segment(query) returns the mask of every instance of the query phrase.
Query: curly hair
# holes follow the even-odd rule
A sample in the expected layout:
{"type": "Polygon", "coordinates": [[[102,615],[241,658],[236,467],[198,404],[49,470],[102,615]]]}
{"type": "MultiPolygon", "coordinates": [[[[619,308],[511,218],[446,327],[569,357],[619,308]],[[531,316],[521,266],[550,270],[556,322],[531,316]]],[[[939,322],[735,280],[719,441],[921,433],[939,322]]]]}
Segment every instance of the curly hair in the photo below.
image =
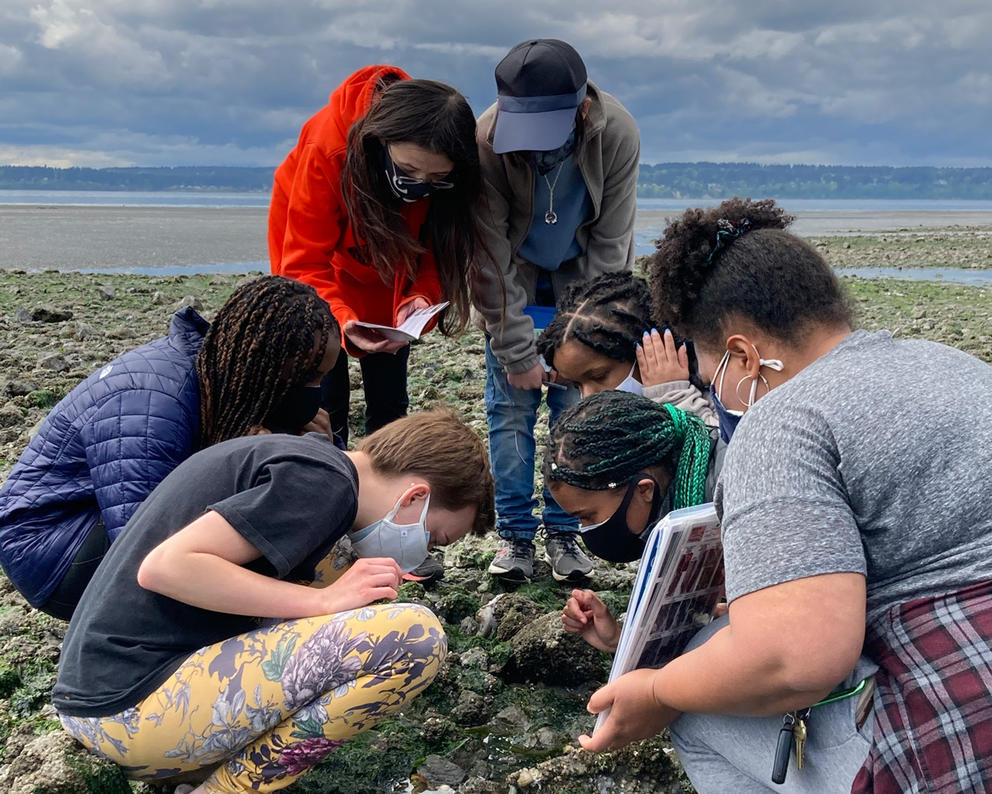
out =
{"type": "Polygon", "coordinates": [[[610,390],[597,393],[581,400],[562,414],[551,429],[543,463],[545,483],[563,482],[585,490],[606,490],[629,484],[648,467],[663,466],[672,478],[673,508],[680,508],[705,502],[705,489],[712,445],[709,433],[699,418],[667,404],[656,403],[638,395],[610,390]]]}
{"type": "Polygon", "coordinates": [[[452,87],[436,81],[416,79],[395,80],[384,86],[368,113],[349,128],[346,160],[341,173],[341,188],[348,215],[358,237],[366,242],[364,254],[386,283],[392,283],[399,271],[412,281],[416,274],[418,260],[428,246],[432,248],[444,298],[452,303],[442,315],[438,326],[445,335],[459,334],[468,323],[470,307],[468,280],[480,243],[475,217],[482,195],[482,180],[475,131],[475,117],[465,98],[452,87]],[[455,167],[446,178],[454,187],[431,195],[426,224],[419,239],[412,238],[401,215],[402,203],[390,190],[381,162],[385,143],[412,143],[450,158],[455,167]]]}
{"type": "Polygon", "coordinates": [[[311,286],[279,276],[264,276],[238,287],[218,311],[203,341],[195,361],[200,397],[200,446],[204,447],[246,434],[261,423],[272,407],[283,398],[291,386],[307,383],[315,378],[329,340],[341,332],[327,304],[311,286]]]}
{"type": "Polygon", "coordinates": [[[800,344],[811,327],[853,325],[850,300],[831,267],[806,241],[784,230],[794,220],[770,199],[756,201],[736,197],[709,209],[690,209],[669,223],[647,265],[655,313],[668,319],[684,335],[713,348],[722,342],[728,317],[744,318],[772,336],[800,344]]]}
{"type": "Polygon", "coordinates": [[[556,315],[538,337],[537,350],[550,366],[554,366],[554,352],[567,341],[575,339],[604,356],[618,361],[635,362],[635,348],[643,333],[655,326],[651,306],[651,296],[646,283],[627,271],[605,273],[591,280],[570,284],[558,300],[556,315]]]}

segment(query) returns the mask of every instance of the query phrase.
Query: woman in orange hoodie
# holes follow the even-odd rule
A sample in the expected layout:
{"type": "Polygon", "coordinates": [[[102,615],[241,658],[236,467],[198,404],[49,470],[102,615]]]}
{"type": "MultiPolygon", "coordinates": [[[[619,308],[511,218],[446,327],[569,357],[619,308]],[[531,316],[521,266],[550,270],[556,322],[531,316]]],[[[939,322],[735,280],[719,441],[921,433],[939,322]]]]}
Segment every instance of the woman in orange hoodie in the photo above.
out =
{"type": "MultiPolygon", "coordinates": [[[[311,284],[328,303],[342,330],[342,351],[360,358],[365,392],[367,434],[405,414],[408,403],[406,379],[409,344],[390,341],[375,330],[357,325],[358,320],[387,326],[400,325],[413,311],[446,300],[452,303],[439,319],[441,332],[451,336],[463,330],[469,317],[468,269],[474,260],[477,241],[474,207],[482,190],[473,113],[465,99],[452,87],[429,80],[415,80],[394,66],[368,66],[354,73],[331,94],[328,104],[304,124],[298,143],[277,170],[269,216],[268,240],[272,272],[311,284]]],[[[347,356],[341,355],[328,380],[330,394],[326,404],[334,431],[347,441],[349,392],[347,356]]]]}

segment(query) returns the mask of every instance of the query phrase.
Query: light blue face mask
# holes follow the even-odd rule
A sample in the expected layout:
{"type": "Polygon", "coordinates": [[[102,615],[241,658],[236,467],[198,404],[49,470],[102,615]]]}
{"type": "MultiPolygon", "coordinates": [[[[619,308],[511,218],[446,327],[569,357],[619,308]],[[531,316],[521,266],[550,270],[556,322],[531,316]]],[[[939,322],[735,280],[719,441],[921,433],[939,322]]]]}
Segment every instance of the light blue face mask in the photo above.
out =
{"type": "Polygon", "coordinates": [[[353,551],[360,557],[366,558],[379,557],[390,557],[396,561],[404,573],[408,573],[422,563],[427,556],[429,545],[429,533],[426,529],[426,519],[430,497],[428,493],[419,521],[413,524],[397,524],[393,520],[401,507],[403,498],[401,497],[385,517],[349,535],[353,551]]]}

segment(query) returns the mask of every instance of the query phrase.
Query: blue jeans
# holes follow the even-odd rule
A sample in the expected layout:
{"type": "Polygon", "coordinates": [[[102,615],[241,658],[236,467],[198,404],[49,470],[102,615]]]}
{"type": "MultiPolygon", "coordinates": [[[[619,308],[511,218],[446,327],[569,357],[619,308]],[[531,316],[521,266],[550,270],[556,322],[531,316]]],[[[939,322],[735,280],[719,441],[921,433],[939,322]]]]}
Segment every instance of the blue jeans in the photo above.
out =
{"type": "MultiPolygon", "coordinates": [[[[533,511],[539,506],[534,491],[534,481],[536,446],[534,432],[543,389],[532,390],[518,389],[509,385],[505,370],[498,362],[486,339],[486,375],[485,398],[489,436],[489,451],[495,486],[496,528],[501,538],[533,540],[539,525],[533,511]]],[[[543,525],[549,532],[577,532],[579,523],[556,503],[548,489],[544,487],[543,525]]],[[[554,423],[563,410],[574,404],[579,398],[577,389],[570,387],[566,390],[551,388],[547,390],[547,403],[550,409],[550,424],[554,423]]]]}

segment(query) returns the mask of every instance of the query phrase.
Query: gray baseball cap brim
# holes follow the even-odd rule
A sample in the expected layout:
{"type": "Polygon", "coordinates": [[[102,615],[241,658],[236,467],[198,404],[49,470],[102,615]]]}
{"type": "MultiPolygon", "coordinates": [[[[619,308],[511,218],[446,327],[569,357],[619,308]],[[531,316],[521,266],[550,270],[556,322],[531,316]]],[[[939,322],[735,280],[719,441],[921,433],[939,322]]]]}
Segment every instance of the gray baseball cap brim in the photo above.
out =
{"type": "Polygon", "coordinates": [[[493,149],[496,154],[525,150],[536,151],[547,151],[555,149],[564,144],[573,128],[577,109],[585,97],[587,87],[583,87],[573,94],[545,97],[518,97],[499,95],[497,102],[498,109],[493,140],[493,149]]]}

